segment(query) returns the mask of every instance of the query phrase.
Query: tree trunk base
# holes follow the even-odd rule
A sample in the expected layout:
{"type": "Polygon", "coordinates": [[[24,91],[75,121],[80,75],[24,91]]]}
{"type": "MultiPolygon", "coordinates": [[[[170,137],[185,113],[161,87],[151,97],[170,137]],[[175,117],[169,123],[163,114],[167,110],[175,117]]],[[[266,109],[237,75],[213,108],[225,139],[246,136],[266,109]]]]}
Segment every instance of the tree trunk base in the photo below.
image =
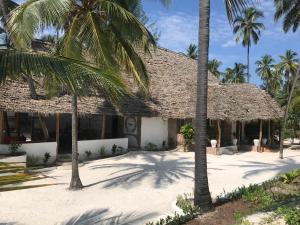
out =
{"type": "Polygon", "coordinates": [[[72,178],[70,183],[69,190],[79,190],[83,189],[83,186],[81,181],[80,178],[72,178]]]}

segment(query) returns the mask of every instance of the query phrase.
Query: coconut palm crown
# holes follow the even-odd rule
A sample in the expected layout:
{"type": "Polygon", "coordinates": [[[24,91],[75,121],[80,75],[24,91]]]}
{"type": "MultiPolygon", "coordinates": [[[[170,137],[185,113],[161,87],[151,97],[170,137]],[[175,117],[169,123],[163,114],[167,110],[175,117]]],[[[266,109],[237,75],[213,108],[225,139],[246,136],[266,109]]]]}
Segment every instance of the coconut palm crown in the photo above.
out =
{"type": "Polygon", "coordinates": [[[254,7],[250,7],[250,8],[245,9],[242,16],[238,16],[234,21],[233,25],[234,25],[233,31],[236,36],[236,40],[238,43],[241,39],[242,41],[242,45],[247,48],[247,80],[249,83],[250,77],[250,48],[252,43],[257,44],[257,41],[258,43],[261,32],[261,30],[265,28],[263,24],[264,23],[257,22],[258,19],[263,17],[263,12],[258,10],[254,7]]]}

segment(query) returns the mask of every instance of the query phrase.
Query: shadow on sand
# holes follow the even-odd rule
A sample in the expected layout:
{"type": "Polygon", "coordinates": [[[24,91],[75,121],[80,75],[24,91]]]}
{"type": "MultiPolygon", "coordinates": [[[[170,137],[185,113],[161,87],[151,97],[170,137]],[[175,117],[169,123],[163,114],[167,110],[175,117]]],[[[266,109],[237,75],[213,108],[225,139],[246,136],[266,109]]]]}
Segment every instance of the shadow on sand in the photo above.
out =
{"type": "Polygon", "coordinates": [[[157,215],[156,213],[140,214],[133,213],[125,214],[121,213],[114,216],[108,215],[109,210],[107,209],[94,209],[96,210],[91,210],[87,211],[79,216],[73,217],[70,219],[60,224],[61,225],[115,225],[129,225],[140,224],[144,222],[145,221],[150,220],[157,215]]]}

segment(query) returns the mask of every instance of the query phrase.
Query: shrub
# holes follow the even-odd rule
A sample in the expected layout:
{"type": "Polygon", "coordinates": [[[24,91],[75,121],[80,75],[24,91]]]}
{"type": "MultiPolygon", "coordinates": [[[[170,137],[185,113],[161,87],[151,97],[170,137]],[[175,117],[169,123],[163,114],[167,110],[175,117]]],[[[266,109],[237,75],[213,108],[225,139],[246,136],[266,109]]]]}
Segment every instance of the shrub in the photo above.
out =
{"type": "Polygon", "coordinates": [[[283,216],[285,221],[287,225],[300,225],[300,210],[299,208],[285,207],[281,207],[275,212],[279,215],[281,215],[283,216]]]}
{"type": "Polygon", "coordinates": [[[280,179],[279,177],[280,181],[282,181],[284,183],[289,184],[293,182],[295,178],[298,178],[296,177],[300,176],[300,169],[299,169],[297,170],[296,170],[280,175],[280,179]]]}
{"type": "Polygon", "coordinates": [[[91,154],[92,154],[90,150],[86,151],[85,152],[87,160],[90,159],[91,154]]]}
{"type": "Polygon", "coordinates": [[[106,156],[105,151],[105,147],[103,147],[105,146],[101,147],[99,151],[98,150],[100,157],[101,158],[105,158],[106,156]]]}
{"type": "Polygon", "coordinates": [[[114,144],[112,147],[111,151],[113,155],[115,155],[117,150],[117,145],[114,144]]]}
{"type": "Polygon", "coordinates": [[[44,165],[48,165],[47,164],[51,156],[49,152],[46,152],[44,155],[44,160],[43,158],[44,165]]]}
{"type": "Polygon", "coordinates": [[[184,214],[194,214],[200,211],[200,209],[198,207],[194,206],[193,201],[193,195],[191,194],[185,194],[177,196],[176,203],[176,205],[182,209],[184,214]]]}
{"type": "Polygon", "coordinates": [[[27,163],[26,161],[27,166],[31,167],[29,166],[35,166],[39,164],[40,158],[37,156],[31,155],[27,155],[27,163]]]}
{"type": "Polygon", "coordinates": [[[21,144],[19,144],[13,143],[15,144],[10,144],[9,146],[9,150],[11,155],[15,156],[20,154],[19,150],[21,146],[21,144]]]}
{"type": "Polygon", "coordinates": [[[152,151],[157,150],[157,145],[154,144],[150,142],[143,148],[147,151],[152,151]]]}
{"type": "Polygon", "coordinates": [[[163,218],[156,222],[150,222],[145,225],[181,225],[186,223],[196,217],[196,215],[180,215],[176,213],[175,214],[174,216],[168,216],[165,218],[163,218]]]}
{"type": "Polygon", "coordinates": [[[191,124],[187,124],[183,125],[180,129],[180,133],[183,135],[184,141],[184,146],[186,147],[190,147],[192,145],[195,135],[195,130],[191,124]]]}

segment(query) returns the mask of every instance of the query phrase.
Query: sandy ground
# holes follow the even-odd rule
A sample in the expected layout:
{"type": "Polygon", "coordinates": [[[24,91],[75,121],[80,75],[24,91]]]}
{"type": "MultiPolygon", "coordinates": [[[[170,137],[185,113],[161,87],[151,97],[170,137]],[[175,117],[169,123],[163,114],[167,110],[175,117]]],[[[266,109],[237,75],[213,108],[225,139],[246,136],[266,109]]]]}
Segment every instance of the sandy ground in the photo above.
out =
{"type": "MultiPolygon", "coordinates": [[[[83,184],[87,186],[81,191],[74,192],[67,190],[71,172],[69,166],[63,166],[46,173],[49,178],[37,181],[27,182],[26,185],[33,184],[48,184],[53,183],[59,185],[0,193],[0,224],[17,224],[52,225],[56,224],[71,225],[102,224],[100,225],[128,224],[132,225],[145,223],[165,215],[173,213],[172,204],[178,194],[189,193],[193,191],[193,153],[171,152],[164,153],[133,153],[117,158],[93,161],[81,166],[80,173],[83,184]]],[[[300,150],[285,150],[285,160],[278,160],[278,153],[256,153],[252,152],[236,154],[237,155],[208,156],[208,168],[210,189],[213,197],[224,191],[230,191],[242,185],[248,185],[252,183],[259,183],[271,178],[280,173],[300,166],[300,150]]]]}

